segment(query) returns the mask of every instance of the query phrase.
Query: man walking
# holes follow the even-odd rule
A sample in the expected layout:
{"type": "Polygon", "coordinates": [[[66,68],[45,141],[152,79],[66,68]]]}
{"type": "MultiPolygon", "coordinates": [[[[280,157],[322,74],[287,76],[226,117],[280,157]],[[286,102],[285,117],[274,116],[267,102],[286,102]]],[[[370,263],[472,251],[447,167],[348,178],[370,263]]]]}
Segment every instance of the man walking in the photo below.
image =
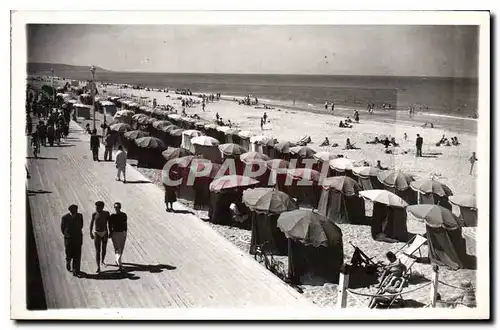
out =
{"type": "Polygon", "coordinates": [[[109,231],[113,244],[115,252],[116,259],[116,263],[120,271],[122,271],[122,257],[126,239],[127,231],[127,214],[121,211],[121,203],[115,201],[114,207],[115,213],[111,214],[109,220],[108,227],[109,225],[109,231]]]}
{"type": "Polygon", "coordinates": [[[478,161],[477,156],[476,158],[476,154],[474,151],[469,159],[470,165],[471,163],[470,171],[470,175],[474,174],[473,173],[473,170],[475,162],[478,161]]]}
{"type": "Polygon", "coordinates": [[[127,158],[127,154],[124,150],[123,152],[123,147],[120,145],[118,148],[118,153],[117,151],[115,162],[117,170],[117,176],[116,181],[120,181],[121,177],[121,173],[123,173],[123,182],[126,183],[126,170],[127,158]]]}
{"type": "Polygon", "coordinates": [[[90,139],[90,148],[92,152],[94,161],[99,161],[98,150],[99,152],[99,146],[100,144],[96,129],[93,129],[91,133],[92,133],[90,139]]]}
{"type": "Polygon", "coordinates": [[[417,133],[416,146],[416,156],[418,157],[422,157],[422,152],[423,138],[418,134],[417,133]]]}
{"type": "Polygon", "coordinates": [[[105,138],[104,145],[105,143],[104,161],[112,161],[112,156],[113,142],[113,138],[110,132],[108,132],[105,138]]]}
{"type": "Polygon", "coordinates": [[[104,210],[104,202],[98,200],[95,204],[97,212],[93,213],[90,225],[90,237],[94,242],[96,252],[95,259],[96,257],[97,268],[96,272],[100,274],[100,264],[105,265],[105,260],[108,237],[108,223],[110,215],[109,212],[104,210]],[[94,222],[95,224],[95,230],[94,227],[94,222]]]}
{"type": "Polygon", "coordinates": [[[69,213],[64,215],[61,220],[61,229],[64,239],[66,262],[66,269],[71,272],[73,272],[73,275],[81,278],[82,274],[80,270],[81,258],[82,237],[83,219],[82,214],[78,212],[78,206],[73,204],[68,207],[69,213]]]}

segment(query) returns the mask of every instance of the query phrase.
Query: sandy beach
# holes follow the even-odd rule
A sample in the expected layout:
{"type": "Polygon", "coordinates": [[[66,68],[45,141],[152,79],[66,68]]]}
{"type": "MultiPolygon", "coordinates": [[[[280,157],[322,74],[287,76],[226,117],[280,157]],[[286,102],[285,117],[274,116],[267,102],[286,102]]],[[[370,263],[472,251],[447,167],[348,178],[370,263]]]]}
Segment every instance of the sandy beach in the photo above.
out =
{"type": "MultiPolygon", "coordinates": [[[[389,123],[370,119],[369,115],[361,115],[360,123],[349,129],[338,128],[338,121],[346,118],[335,115],[276,108],[272,110],[256,109],[252,106],[244,106],[229,100],[221,100],[207,104],[204,113],[199,103],[185,110],[189,116],[195,114],[208,121],[214,121],[216,112],[226,121],[230,119],[235,128],[275,137],[280,140],[298,141],[303,135],[311,135],[312,143],[307,145],[318,151],[331,151],[354,160],[365,160],[374,165],[378,159],[385,166],[400,169],[412,174],[417,178],[424,178],[432,175],[438,180],[448,185],[455,194],[475,194],[476,175],[469,175],[468,158],[475,149],[476,139],[474,135],[466,133],[458,134],[443,128],[422,128],[419,123],[411,124],[406,121],[389,123]],[[401,146],[396,149],[396,155],[385,154],[383,145],[365,144],[376,136],[393,135],[401,146]],[[461,146],[451,147],[436,147],[435,142],[439,140],[443,134],[448,137],[457,136],[461,142],[461,146]],[[423,154],[433,154],[427,157],[416,158],[414,154],[415,134],[421,134],[424,138],[423,154]],[[265,110],[271,122],[262,132],[258,120],[265,110]],[[355,150],[342,150],[346,138],[350,138],[361,149],[355,150]],[[331,143],[337,142],[340,147],[318,147],[325,136],[329,137],[331,143]],[[408,140],[404,142],[403,133],[408,134],[408,140]],[[401,152],[407,150],[407,155],[401,152]]],[[[385,261],[385,252],[395,251],[402,247],[403,243],[391,244],[372,240],[370,232],[370,226],[339,224],[343,234],[345,262],[349,262],[354,250],[349,241],[359,247],[376,261],[385,261]]],[[[135,98],[142,97],[143,103],[152,102],[153,98],[157,99],[159,105],[172,105],[180,114],[182,110],[180,94],[128,89],[107,86],[99,90],[102,96],[120,96],[126,98],[135,98]]],[[[324,282],[315,278],[305,279],[301,288],[305,296],[321,307],[335,308],[337,299],[337,284],[324,282]]],[[[215,231],[238,247],[244,252],[248,253],[251,231],[207,222],[215,231]]],[[[476,285],[476,270],[464,269],[456,271],[440,269],[440,280],[458,287],[463,280],[469,280],[476,285]]],[[[431,279],[432,271],[431,264],[414,264],[414,282],[409,283],[407,290],[415,289],[431,279]]],[[[429,290],[425,288],[411,293],[405,296],[413,307],[422,307],[428,303],[429,290]]],[[[408,215],[408,232],[425,235],[425,224],[408,215]]],[[[137,168],[157,185],[162,186],[161,170],[137,168]]],[[[440,286],[439,292],[444,300],[456,297],[460,292],[452,287],[440,286]]],[[[364,307],[368,301],[362,297],[353,298],[350,294],[347,306],[357,308],[364,307]]],[[[373,293],[377,290],[373,286],[355,289],[363,293],[373,293]]],[[[208,219],[207,212],[193,210],[200,219],[208,219]]],[[[185,206],[192,207],[192,201],[180,200],[185,206]]],[[[367,201],[367,214],[371,214],[371,203],[367,201]]],[[[286,266],[288,257],[278,257],[286,266]]],[[[423,256],[427,256],[427,246],[421,250],[423,256]]],[[[98,127],[102,119],[102,115],[97,115],[98,127]]],[[[112,117],[108,115],[107,122],[111,121],[112,117]]],[[[79,123],[83,126],[89,121],[79,123]]]]}

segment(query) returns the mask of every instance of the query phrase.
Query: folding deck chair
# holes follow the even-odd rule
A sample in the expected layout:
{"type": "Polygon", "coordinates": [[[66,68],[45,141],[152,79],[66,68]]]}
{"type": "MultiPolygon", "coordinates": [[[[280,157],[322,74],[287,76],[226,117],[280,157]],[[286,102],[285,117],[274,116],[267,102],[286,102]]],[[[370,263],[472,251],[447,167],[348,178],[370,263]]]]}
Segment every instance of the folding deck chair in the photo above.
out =
{"type": "Polygon", "coordinates": [[[411,277],[411,269],[413,265],[417,260],[409,256],[414,256],[414,255],[418,250],[419,257],[422,258],[421,250],[420,250],[423,245],[426,244],[427,240],[426,238],[418,234],[416,234],[412,239],[405,244],[405,245],[395,252],[396,257],[398,257],[402,264],[406,267],[407,271],[411,277]]]}

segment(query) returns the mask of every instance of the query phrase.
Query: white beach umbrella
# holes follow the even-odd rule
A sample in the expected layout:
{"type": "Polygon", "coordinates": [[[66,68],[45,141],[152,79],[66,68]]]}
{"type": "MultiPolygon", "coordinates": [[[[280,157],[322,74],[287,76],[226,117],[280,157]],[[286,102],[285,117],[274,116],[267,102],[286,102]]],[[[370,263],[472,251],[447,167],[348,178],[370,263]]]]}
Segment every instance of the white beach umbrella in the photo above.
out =
{"type": "Polygon", "coordinates": [[[217,125],[216,130],[220,132],[225,133],[230,130],[230,127],[226,126],[218,126],[217,125]]]}
{"type": "Polygon", "coordinates": [[[214,138],[207,136],[198,136],[200,137],[195,137],[191,139],[191,143],[194,145],[207,146],[217,146],[221,143],[219,141],[214,138]]]}
{"type": "Polygon", "coordinates": [[[241,137],[244,138],[249,138],[255,135],[256,134],[251,133],[253,132],[247,131],[241,131],[237,134],[241,137]]]}
{"type": "Polygon", "coordinates": [[[176,114],[169,114],[167,117],[171,119],[178,120],[182,118],[180,115],[176,114]]]}
{"type": "Polygon", "coordinates": [[[265,144],[266,143],[273,139],[272,138],[264,135],[256,135],[258,136],[253,136],[250,138],[250,142],[253,143],[265,144]]]}
{"type": "Polygon", "coordinates": [[[195,137],[201,136],[205,135],[201,132],[197,130],[186,130],[181,134],[188,136],[192,138],[195,137]]]}
{"type": "Polygon", "coordinates": [[[319,160],[325,162],[329,162],[329,161],[337,158],[337,155],[331,152],[325,151],[320,151],[322,152],[318,152],[312,156],[317,160],[319,160]]]}
{"type": "Polygon", "coordinates": [[[358,193],[363,197],[372,201],[384,204],[390,206],[403,208],[409,205],[406,202],[401,198],[395,194],[386,190],[380,189],[375,189],[371,190],[367,190],[361,191],[358,193]]]}
{"type": "Polygon", "coordinates": [[[353,170],[354,166],[354,161],[346,158],[338,158],[336,159],[330,160],[329,164],[331,168],[337,170],[342,171],[349,170],[353,170]]]}

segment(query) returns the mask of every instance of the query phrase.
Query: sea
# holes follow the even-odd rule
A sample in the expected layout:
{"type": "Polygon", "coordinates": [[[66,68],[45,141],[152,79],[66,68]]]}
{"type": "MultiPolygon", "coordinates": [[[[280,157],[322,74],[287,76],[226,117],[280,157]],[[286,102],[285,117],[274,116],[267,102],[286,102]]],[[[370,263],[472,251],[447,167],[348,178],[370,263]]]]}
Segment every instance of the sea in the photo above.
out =
{"type": "MultiPolygon", "coordinates": [[[[458,119],[463,117],[469,119],[478,114],[478,80],[474,78],[412,77],[390,76],[359,76],[312,75],[241,74],[162,73],[140,72],[116,72],[97,69],[95,79],[104,83],[113,83],[172,90],[181,89],[189,89],[195,93],[220,93],[227,98],[249,96],[253,99],[258,98],[259,102],[299,109],[324,110],[324,104],[333,102],[336,109],[366,109],[369,104],[374,104],[376,109],[382,109],[390,118],[392,113],[407,111],[411,105],[420,114],[428,115],[429,121],[441,119],[457,120],[457,125],[464,126],[458,119]]],[[[68,68],[54,71],[55,76],[78,80],[89,80],[91,77],[89,69],[68,68]]],[[[475,130],[475,124],[466,124],[475,130]]],[[[29,69],[29,74],[38,74],[29,69]]]]}

